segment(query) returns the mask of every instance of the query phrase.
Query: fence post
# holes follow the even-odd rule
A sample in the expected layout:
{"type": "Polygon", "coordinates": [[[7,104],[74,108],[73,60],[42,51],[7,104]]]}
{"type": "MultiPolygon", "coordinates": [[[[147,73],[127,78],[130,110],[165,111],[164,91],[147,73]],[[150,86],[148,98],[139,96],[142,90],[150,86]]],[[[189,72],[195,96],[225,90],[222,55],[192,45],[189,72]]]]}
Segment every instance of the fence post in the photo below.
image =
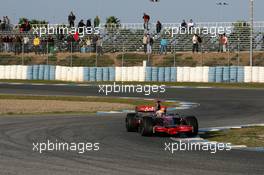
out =
{"type": "Polygon", "coordinates": [[[73,44],[71,40],[71,54],[70,65],[72,68],[72,64],[74,63],[72,63],[73,55],[72,56],[73,52],[73,44]]]}
{"type": "Polygon", "coordinates": [[[240,55],[239,57],[240,53],[240,38],[238,38],[238,44],[237,48],[238,46],[237,51],[237,64],[239,67],[240,63],[240,55]]]}
{"type": "Polygon", "coordinates": [[[173,45],[173,48],[174,46],[173,51],[174,63],[174,67],[176,67],[176,38],[173,45]]]}
{"type": "Polygon", "coordinates": [[[24,65],[24,42],[22,40],[22,65],[24,65]]]}
{"type": "Polygon", "coordinates": [[[48,39],[47,41],[47,51],[46,49],[47,53],[47,66],[49,63],[49,48],[48,39]]]}
{"type": "Polygon", "coordinates": [[[96,54],[95,67],[99,66],[97,65],[98,63],[98,46],[96,44],[96,54]]]}

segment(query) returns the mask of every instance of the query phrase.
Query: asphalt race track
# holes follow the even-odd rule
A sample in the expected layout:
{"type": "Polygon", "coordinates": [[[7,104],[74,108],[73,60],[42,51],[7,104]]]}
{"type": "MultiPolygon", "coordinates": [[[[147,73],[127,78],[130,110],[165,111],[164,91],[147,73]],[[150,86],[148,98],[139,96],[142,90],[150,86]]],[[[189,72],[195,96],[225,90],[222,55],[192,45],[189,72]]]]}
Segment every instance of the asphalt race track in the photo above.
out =
{"type": "MultiPolygon", "coordinates": [[[[170,138],[158,137],[142,137],[136,133],[126,133],[124,125],[124,119],[125,115],[89,116],[77,116],[67,115],[61,116],[56,115],[52,116],[0,116],[0,174],[43,175],[92,174],[184,174],[203,174],[207,175],[228,174],[232,175],[241,174],[264,174],[264,153],[256,152],[235,150],[218,152],[214,154],[202,151],[178,152],[172,154],[168,151],[164,151],[165,143],[173,142],[170,138]],[[79,154],[75,152],[46,152],[41,154],[32,151],[32,143],[38,141],[44,141],[48,139],[69,142],[100,142],[100,150],[79,154]]],[[[201,127],[221,126],[241,124],[264,123],[264,90],[228,89],[200,89],[189,88],[185,89],[167,89],[165,94],[151,96],[154,98],[167,98],[192,102],[200,103],[200,107],[190,110],[180,112],[193,114],[197,116],[201,127]]],[[[98,95],[98,87],[57,86],[49,85],[41,86],[0,84],[0,94],[6,93],[15,94],[54,95],[70,95],[85,96],[98,95]]],[[[118,94],[124,96],[133,96],[133,94],[118,94]]],[[[112,97],[117,94],[111,94],[112,97]]]]}

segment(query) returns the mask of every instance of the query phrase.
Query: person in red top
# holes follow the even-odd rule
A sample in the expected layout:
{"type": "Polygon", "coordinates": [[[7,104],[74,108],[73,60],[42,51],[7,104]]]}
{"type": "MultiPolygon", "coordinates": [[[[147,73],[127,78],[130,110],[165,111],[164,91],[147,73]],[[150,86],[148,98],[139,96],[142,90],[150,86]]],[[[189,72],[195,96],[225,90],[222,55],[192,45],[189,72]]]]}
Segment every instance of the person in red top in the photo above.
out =
{"type": "Polygon", "coordinates": [[[227,52],[228,43],[228,39],[225,33],[224,33],[222,37],[222,38],[223,52],[227,52]]]}
{"type": "Polygon", "coordinates": [[[144,23],[144,29],[149,30],[148,25],[149,27],[150,16],[145,13],[144,13],[143,17],[144,23]]]}

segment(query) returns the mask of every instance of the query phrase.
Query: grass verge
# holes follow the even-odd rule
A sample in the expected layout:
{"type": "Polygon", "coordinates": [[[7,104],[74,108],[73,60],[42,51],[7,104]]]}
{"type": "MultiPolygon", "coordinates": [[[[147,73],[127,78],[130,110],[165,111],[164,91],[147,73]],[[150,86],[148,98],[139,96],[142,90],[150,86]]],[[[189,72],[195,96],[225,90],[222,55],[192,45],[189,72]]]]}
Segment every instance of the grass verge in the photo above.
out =
{"type": "MultiPolygon", "coordinates": [[[[0,114],[5,115],[17,115],[33,114],[37,115],[42,114],[77,114],[94,113],[98,111],[112,111],[129,110],[133,109],[137,105],[154,105],[156,101],[152,100],[132,99],[124,98],[102,97],[90,97],[68,96],[45,96],[23,95],[5,95],[7,94],[1,95],[0,93],[0,114]]],[[[176,106],[179,104],[175,102],[164,102],[163,104],[167,106],[176,106]]]]}
{"type": "MultiPolygon", "coordinates": [[[[243,88],[247,89],[248,88],[263,89],[264,87],[264,83],[205,83],[187,82],[115,82],[119,84],[140,85],[158,85],[175,86],[179,86],[198,87],[207,87],[226,88],[243,88]]],[[[71,85],[80,84],[94,85],[105,84],[113,84],[113,82],[83,82],[77,83],[73,82],[61,81],[54,80],[56,81],[46,80],[0,80],[0,82],[5,83],[25,83],[32,84],[36,83],[36,84],[40,83],[45,84],[67,84],[71,85]]]]}
{"type": "Polygon", "coordinates": [[[249,147],[264,147],[264,127],[260,126],[256,126],[258,127],[252,127],[237,129],[233,129],[221,131],[218,131],[208,132],[199,136],[203,137],[202,138],[212,141],[214,141],[226,143],[231,143],[234,145],[245,145],[249,147]]]}
{"type": "MultiPolygon", "coordinates": [[[[4,94],[0,94],[0,99],[6,99],[25,100],[47,100],[66,101],[86,102],[99,102],[114,103],[127,104],[136,106],[139,105],[155,105],[155,100],[145,100],[137,98],[133,99],[127,98],[123,98],[103,97],[92,97],[72,96],[47,96],[27,95],[14,95],[4,94]]],[[[168,102],[164,102],[163,105],[170,106],[176,106],[177,104],[178,103],[168,102]]]]}

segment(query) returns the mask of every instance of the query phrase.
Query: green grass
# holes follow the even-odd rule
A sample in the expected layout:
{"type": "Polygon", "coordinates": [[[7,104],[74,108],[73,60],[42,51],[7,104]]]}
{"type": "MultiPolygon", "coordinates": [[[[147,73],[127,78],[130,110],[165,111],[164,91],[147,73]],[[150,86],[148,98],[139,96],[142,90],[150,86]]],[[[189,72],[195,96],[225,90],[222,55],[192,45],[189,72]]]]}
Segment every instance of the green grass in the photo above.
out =
{"type": "Polygon", "coordinates": [[[251,127],[238,129],[234,129],[226,130],[222,131],[208,132],[202,135],[199,135],[203,138],[211,141],[215,141],[225,143],[231,143],[234,145],[245,145],[249,147],[264,147],[264,127],[259,127],[251,127]]]}
{"type": "MultiPolygon", "coordinates": [[[[121,84],[138,85],[158,85],[175,86],[179,86],[198,87],[207,87],[226,88],[264,88],[264,83],[205,83],[185,82],[122,82],[116,82],[116,84],[121,84]]],[[[48,80],[0,80],[0,82],[5,83],[34,83],[55,84],[70,84],[68,85],[83,84],[95,85],[104,84],[113,84],[113,82],[82,82],[78,83],[74,82],[61,81],[53,80],[54,81],[48,80]]]]}

